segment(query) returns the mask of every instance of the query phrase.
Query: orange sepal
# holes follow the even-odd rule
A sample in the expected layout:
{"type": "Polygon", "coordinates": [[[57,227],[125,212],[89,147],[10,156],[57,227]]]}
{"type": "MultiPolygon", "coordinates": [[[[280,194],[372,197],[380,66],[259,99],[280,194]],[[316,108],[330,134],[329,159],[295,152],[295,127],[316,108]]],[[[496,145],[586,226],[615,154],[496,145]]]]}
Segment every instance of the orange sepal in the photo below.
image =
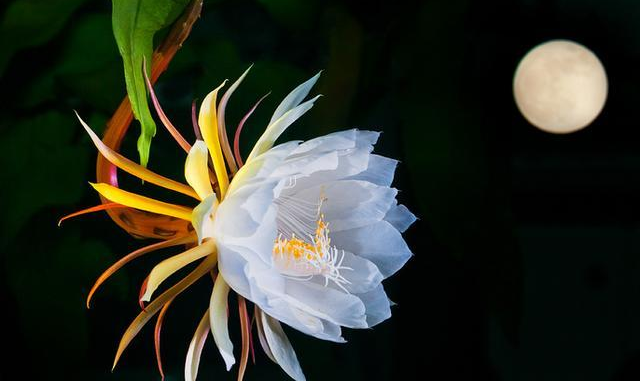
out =
{"type": "Polygon", "coordinates": [[[112,209],[117,208],[126,208],[125,206],[118,203],[105,203],[107,204],[102,204],[92,207],[80,210],[70,214],[63,216],[58,222],[58,226],[61,226],[61,223],[66,220],[72,218],[82,215],[91,213],[99,211],[112,209]]]}
{"type": "Polygon", "coordinates": [[[112,275],[129,262],[143,255],[160,249],[189,243],[196,242],[197,238],[194,234],[189,235],[172,239],[155,243],[139,249],[125,256],[112,265],[105,271],[98,278],[91,289],[87,297],[86,305],[89,309],[92,297],[99,287],[112,275]]]}
{"type": "Polygon", "coordinates": [[[217,263],[217,255],[210,255],[203,260],[193,271],[180,281],[159,296],[148,305],[145,310],[140,313],[129,326],[121,338],[114,361],[112,370],[116,366],[122,354],[129,344],[144,326],[168,301],[173,299],[196,281],[209,272],[217,263]]]}
{"type": "Polygon", "coordinates": [[[238,372],[238,376],[237,380],[242,381],[247,367],[248,360],[250,349],[250,326],[246,303],[245,299],[240,295],[238,295],[238,303],[240,320],[242,343],[242,347],[240,359],[238,372]]]}
{"type": "Polygon", "coordinates": [[[157,363],[158,369],[163,381],[165,377],[162,364],[160,347],[161,331],[165,315],[167,311],[173,300],[174,299],[170,299],[162,308],[158,316],[154,330],[154,342],[155,352],[157,363]]]}

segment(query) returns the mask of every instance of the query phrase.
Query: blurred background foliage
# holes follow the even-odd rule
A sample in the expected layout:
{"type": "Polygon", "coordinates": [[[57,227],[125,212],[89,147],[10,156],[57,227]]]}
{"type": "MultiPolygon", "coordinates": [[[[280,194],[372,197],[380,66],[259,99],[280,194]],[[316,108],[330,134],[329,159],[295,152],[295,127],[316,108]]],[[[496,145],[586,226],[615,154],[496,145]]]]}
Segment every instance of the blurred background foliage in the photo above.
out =
{"type": "MultiPolygon", "coordinates": [[[[299,82],[324,69],[317,91],[326,96],[284,138],[307,138],[353,126],[384,131],[377,151],[402,160],[396,177],[401,199],[421,218],[406,235],[416,257],[386,285],[391,298],[398,303],[392,319],[373,330],[347,332],[348,345],[327,343],[289,332],[309,379],[362,380],[423,379],[446,380],[632,380],[640,379],[640,237],[637,194],[640,190],[640,133],[637,120],[640,56],[640,2],[632,0],[395,1],[205,0],[203,16],[155,88],[168,115],[190,137],[190,104],[226,78],[235,79],[253,62],[255,66],[230,103],[227,125],[232,126],[265,93],[272,91],[245,127],[242,145],[245,155],[280,99],[299,82]],[[551,136],[530,127],[518,113],[511,96],[511,79],[519,58],[534,45],[553,38],[570,38],[591,48],[602,59],[610,79],[610,95],[603,113],[589,129],[567,136],[551,136]]],[[[14,0],[0,3],[0,193],[0,279],[5,351],[0,368],[0,379],[54,379],[137,380],[158,379],[149,327],[134,343],[113,375],[109,371],[119,336],[137,312],[136,291],[155,260],[144,257],[109,281],[87,311],[83,301],[96,276],[113,261],[141,245],[99,213],[55,227],[60,216],[99,202],[86,181],[94,180],[95,150],[71,113],[76,108],[99,132],[126,92],[122,64],[111,29],[111,2],[104,0],[14,0]]],[[[194,291],[181,296],[168,313],[163,332],[163,351],[168,380],[180,380],[188,343],[207,302],[210,285],[201,280],[194,291]]],[[[150,168],[181,179],[183,154],[160,128],[151,149],[150,168]]],[[[210,342],[203,356],[201,379],[231,379],[210,342]]],[[[256,365],[248,369],[247,380],[285,379],[284,373],[258,353],[256,365]]],[[[122,151],[135,160],[136,126],[127,137],[122,151]]],[[[124,177],[125,187],[139,189],[142,184],[124,177]]],[[[232,327],[232,336],[239,339],[238,327],[232,327]]]]}

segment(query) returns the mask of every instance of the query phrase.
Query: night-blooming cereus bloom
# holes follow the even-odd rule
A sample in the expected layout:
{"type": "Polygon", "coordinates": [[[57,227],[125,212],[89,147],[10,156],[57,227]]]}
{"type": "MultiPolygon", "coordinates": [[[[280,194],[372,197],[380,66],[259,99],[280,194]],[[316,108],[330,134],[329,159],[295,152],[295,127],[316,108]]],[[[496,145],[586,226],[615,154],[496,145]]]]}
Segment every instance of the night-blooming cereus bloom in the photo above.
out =
{"type": "MultiPolygon", "coordinates": [[[[185,165],[186,185],[160,176],[124,158],[108,147],[81,121],[102,154],[116,166],[149,182],[190,196],[199,201],[195,207],[178,206],[130,193],[108,184],[92,184],[97,191],[116,206],[133,208],[190,221],[194,233],[158,243],[146,252],[162,247],[188,244],[191,248],[158,264],[150,273],[141,292],[141,302],[150,302],[125,332],[116,355],[116,361],[143,325],[160,311],[159,322],[170,302],[181,292],[210,271],[216,274],[209,306],[196,330],[187,355],[184,374],[187,380],[195,379],[203,345],[210,330],[228,370],[235,364],[235,357],[227,326],[228,297],[231,290],[238,294],[243,342],[240,360],[240,378],[244,374],[250,346],[250,327],[245,298],[253,303],[260,341],[267,355],[295,380],[305,380],[296,356],[279,322],[326,341],[344,342],[340,328],[369,328],[391,317],[390,304],[381,282],[401,268],[412,255],[401,235],[415,220],[414,215],[396,201],[397,190],[391,187],[397,161],[371,153],[380,133],[353,129],[334,133],[304,142],[294,141],[274,146],[274,142],[292,123],[312,107],[317,97],[303,102],[319,75],[299,86],[283,100],[243,165],[238,148],[238,134],[246,118],[241,121],[232,150],[225,131],[224,110],[231,94],[245,77],[246,72],[229,89],[217,104],[218,87],[207,96],[201,106],[197,123],[202,139],[189,146],[170,123],[164,122],[188,153],[185,165]],[[181,268],[198,261],[191,273],[152,300],[160,284],[181,268]]],[[[110,268],[98,281],[92,291],[123,264],[141,253],[134,253],[110,268]]],[[[158,108],[157,100],[150,87],[153,100],[158,108]]],[[[167,119],[159,108],[160,119],[167,119]]]]}

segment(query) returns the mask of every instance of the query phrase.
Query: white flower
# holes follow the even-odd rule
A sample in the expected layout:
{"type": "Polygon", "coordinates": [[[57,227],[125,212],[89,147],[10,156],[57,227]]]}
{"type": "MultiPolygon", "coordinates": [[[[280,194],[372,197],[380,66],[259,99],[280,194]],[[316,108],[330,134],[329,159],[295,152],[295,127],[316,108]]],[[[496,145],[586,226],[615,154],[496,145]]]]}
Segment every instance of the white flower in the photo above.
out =
{"type": "Polygon", "coordinates": [[[342,341],[340,326],[352,328],[368,328],[390,317],[390,303],[380,283],[402,267],[412,254],[400,234],[416,219],[407,209],[395,201],[397,190],[390,187],[397,161],[370,153],[379,134],[371,131],[348,130],[317,138],[303,143],[293,142],[280,145],[257,157],[265,161],[259,174],[232,186],[224,201],[218,207],[210,235],[217,241],[220,271],[233,290],[255,303],[269,315],[305,333],[325,340],[342,341]]]}
{"type": "MultiPolygon", "coordinates": [[[[288,142],[272,148],[254,159],[258,168],[252,168],[252,162],[243,167],[232,182],[225,198],[218,207],[210,231],[205,234],[217,242],[220,273],[233,290],[256,304],[268,315],[300,331],[321,339],[342,342],[341,327],[356,328],[370,328],[390,317],[390,302],[381,283],[404,265],[412,254],[400,234],[415,221],[414,215],[396,201],[397,190],[391,187],[397,161],[373,154],[373,147],[380,133],[352,129],[331,134],[304,142],[288,142]],[[253,171],[249,177],[242,171],[253,171]]],[[[296,363],[285,365],[285,369],[294,379],[303,379],[296,363]]]]}
{"type": "MultiPolygon", "coordinates": [[[[187,185],[165,178],[135,164],[110,149],[82,122],[97,147],[106,158],[120,168],[150,182],[195,198],[200,203],[194,208],[170,204],[124,191],[107,183],[92,185],[113,205],[130,207],[190,222],[195,234],[189,232],[141,251],[191,242],[195,247],[158,263],[150,273],[141,294],[141,300],[150,302],[124,333],[116,357],[116,362],[131,340],[154,314],[166,309],[173,299],[201,277],[218,267],[219,272],[214,284],[209,306],[196,330],[188,352],[184,375],[189,381],[196,378],[200,355],[209,327],[228,369],[236,362],[227,326],[228,296],[231,290],[238,292],[243,344],[239,375],[241,379],[248,360],[249,321],[244,298],[254,303],[260,341],[266,353],[295,380],[305,380],[296,356],[279,322],[315,337],[343,343],[342,328],[370,328],[389,318],[391,304],[381,282],[400,269],[412,255],[401,234],[416,220],[415,216],[396,200],[397,190],[391,187],[397,161],[371,153],[380,133],[353,129],[334,133],[304,142],[295,141],[273,146],[278,137],[297,119],[312,107],[316,98],[302,102],[317,79],[317,75],[298,87],[283,100],[243,166],[236,146],[234,159],[225,131],[224,110],[229,97],[245,76],[246,71],[216,104],[218,87],[205,98],[200,109],[199,124],[203,139],[190,146],[171,125],[166,125],[188,151],[185,167],[187,185]],[[196,261],[201,262],[190,274],[153,300],[152,295],[162,283],[178,270],[196,261]]],[[[138,250],[108,269],[91,291],[90,296],[104,279],[139,254],[138,250]]]]}

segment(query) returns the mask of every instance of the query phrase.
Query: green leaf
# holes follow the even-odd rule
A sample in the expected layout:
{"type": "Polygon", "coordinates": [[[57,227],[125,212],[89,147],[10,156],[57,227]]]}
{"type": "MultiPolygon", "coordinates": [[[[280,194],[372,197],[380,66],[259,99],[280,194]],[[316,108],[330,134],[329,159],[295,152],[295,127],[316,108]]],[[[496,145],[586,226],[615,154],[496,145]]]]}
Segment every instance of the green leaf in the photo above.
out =
{"type": "Polygon", "coordinates": [[[156,32],[173,22],[180,14],[189,0],[113,0],[112,22],[114,35],[124,64],[125,80],[128,94],[134,115],[141,125],[141,133],[137,144],[141,164],[146,166],[148,161],[151,139],[155,136],[156,126],[149,109],[143,73],[143,57],[150,63],[153,49],[153,38],[156,32]]]}

